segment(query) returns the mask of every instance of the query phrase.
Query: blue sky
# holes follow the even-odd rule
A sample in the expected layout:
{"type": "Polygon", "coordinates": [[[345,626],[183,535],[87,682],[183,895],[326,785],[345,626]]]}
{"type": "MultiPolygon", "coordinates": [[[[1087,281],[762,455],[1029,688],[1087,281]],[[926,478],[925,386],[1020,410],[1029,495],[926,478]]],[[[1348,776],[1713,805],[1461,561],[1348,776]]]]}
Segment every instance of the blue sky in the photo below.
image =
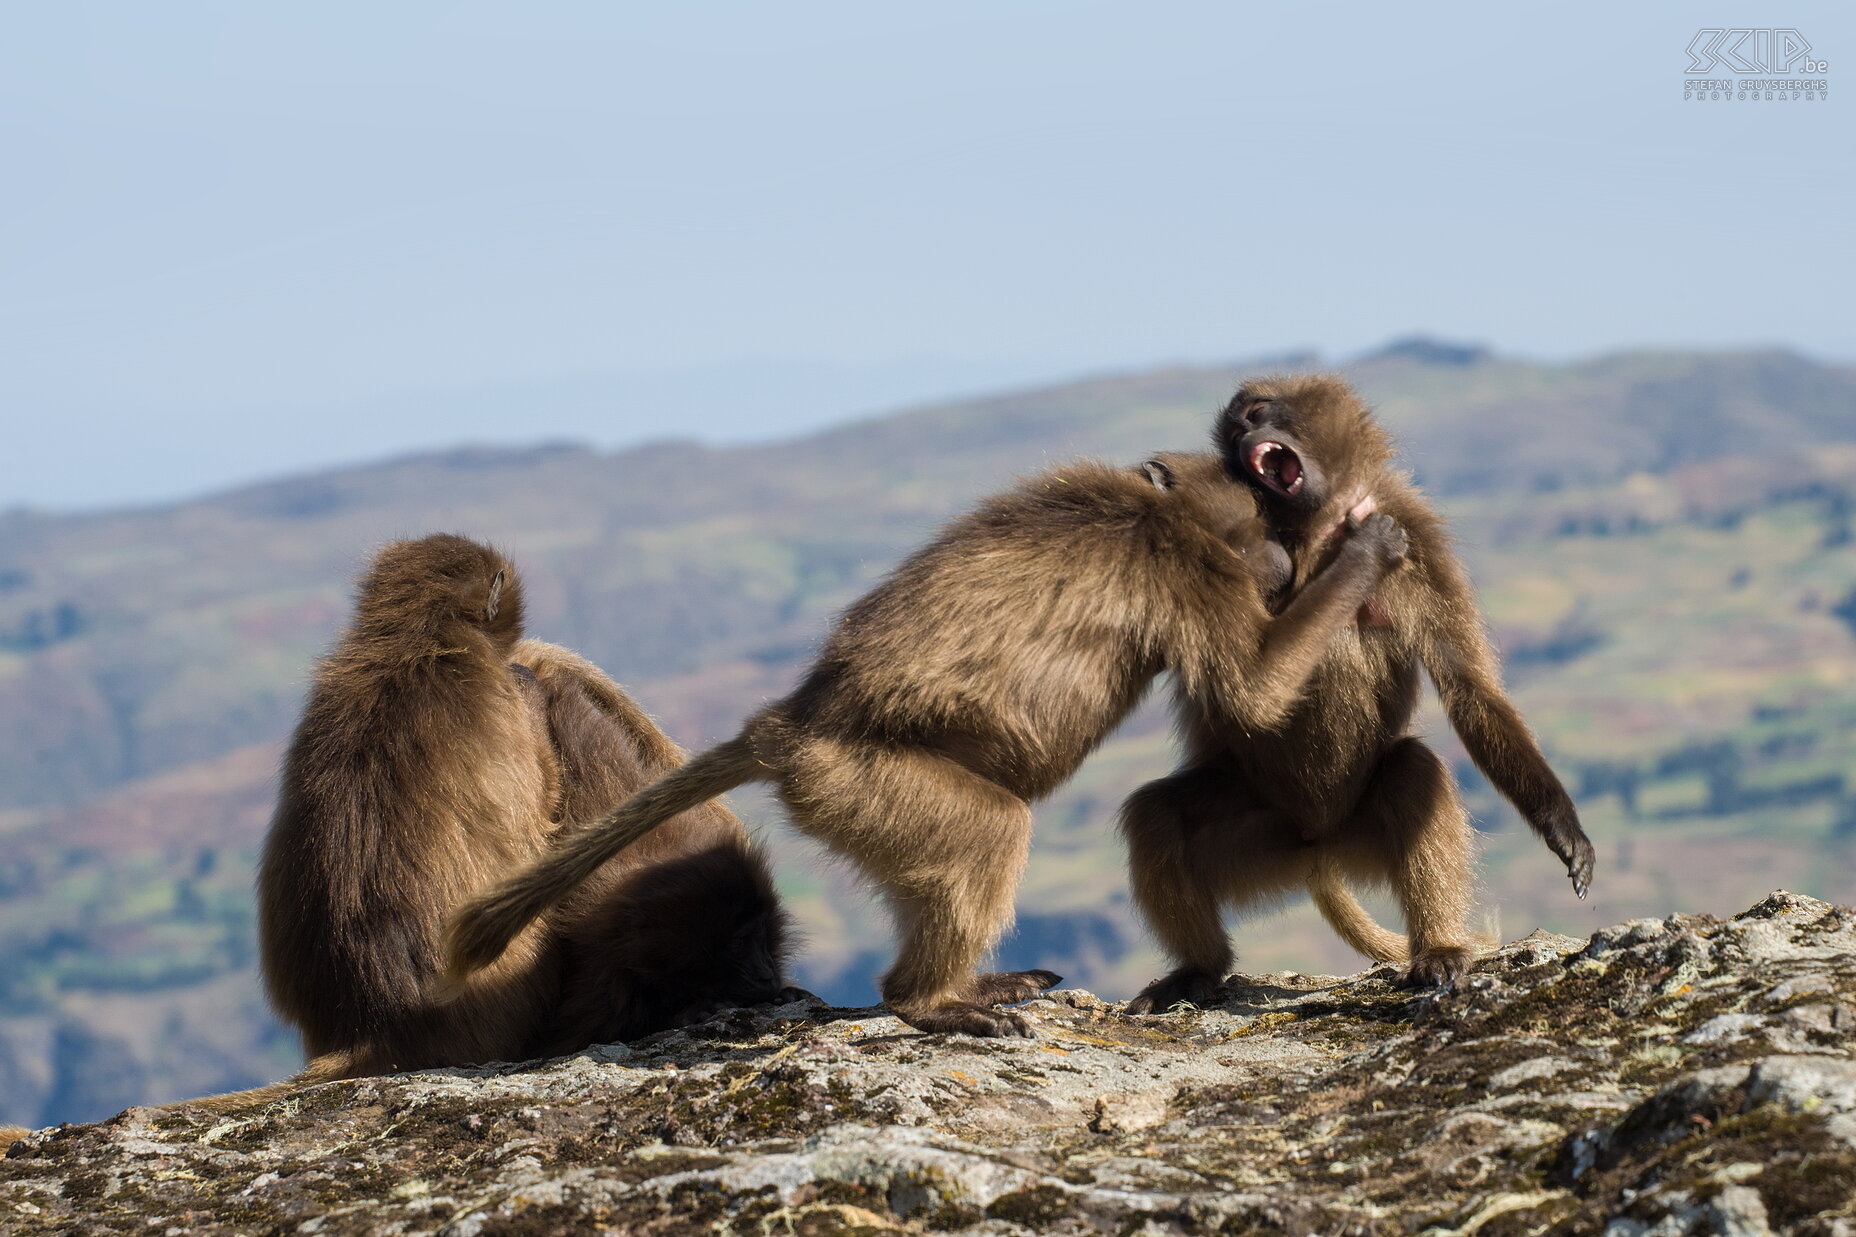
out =
{"type": "Polygon", "coordinates": [[[1629,347],[1775,345],[1851,360],[1853,132],[1849,99],[1763,104],[1683,102],[1684,49],[1703,24],[1797,27],[1839,83],[1855,40],[1848,5],[1518,5],[980,4],[212,4],[14,5],[0,41],[0,504],[66,508],[133,502],[453,441],[770,437],[918,399],[1173,360],[1230,359],[1303,346],[1342,356],[1418,330],[1551,358],[1629,347]]]}

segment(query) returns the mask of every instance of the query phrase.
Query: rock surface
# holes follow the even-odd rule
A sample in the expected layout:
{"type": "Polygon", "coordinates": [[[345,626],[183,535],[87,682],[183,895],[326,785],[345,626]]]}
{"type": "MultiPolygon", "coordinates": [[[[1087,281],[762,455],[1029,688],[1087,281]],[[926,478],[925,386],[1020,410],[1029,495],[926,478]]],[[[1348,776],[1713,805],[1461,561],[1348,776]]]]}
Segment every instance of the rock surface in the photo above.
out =
{"type": "Polygon", "coordinates": [[[1060,992],[1025,1007],[1041,1038],[1009,1042],[922,1036],[879,1012],[807,1003],[729,1013],[696,1028],[544,1063],[334,1083],[222,1117],[191,1110],[131,1109],[109,1122],[44,1130],[14,1143],[0,1171],[0,1231],[220,1233],[883,1233],[1602,1233],[1610,1237],[1786,1232],[1856,1237],[1856,911],[1778,892],[1729,922],[1693,915],[1625,923],[1582,941],[1537,933],[1488,956],[1457,989],[1417,994],[1395,987],[1389,966],[1346,979],[1280,975],[1233,979],[1213,1006],[1136,1019],[1083,991],[1060,992]]]}

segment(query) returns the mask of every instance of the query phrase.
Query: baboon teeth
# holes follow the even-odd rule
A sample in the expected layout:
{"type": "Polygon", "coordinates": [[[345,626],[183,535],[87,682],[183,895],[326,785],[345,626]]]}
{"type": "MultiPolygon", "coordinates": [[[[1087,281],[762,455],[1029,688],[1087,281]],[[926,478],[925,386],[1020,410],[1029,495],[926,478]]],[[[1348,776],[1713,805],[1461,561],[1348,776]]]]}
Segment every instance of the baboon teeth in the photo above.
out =
{"type": "Polygon", "coordinates": [[[1250,452],[1249,463],[1253,472],[1263,481],[1284,494],[1292,496],[1302,488],[1303,471],[1299,458],[1293,450],[1278,442],[1263,442],[1254,446],[1250,452]]]}

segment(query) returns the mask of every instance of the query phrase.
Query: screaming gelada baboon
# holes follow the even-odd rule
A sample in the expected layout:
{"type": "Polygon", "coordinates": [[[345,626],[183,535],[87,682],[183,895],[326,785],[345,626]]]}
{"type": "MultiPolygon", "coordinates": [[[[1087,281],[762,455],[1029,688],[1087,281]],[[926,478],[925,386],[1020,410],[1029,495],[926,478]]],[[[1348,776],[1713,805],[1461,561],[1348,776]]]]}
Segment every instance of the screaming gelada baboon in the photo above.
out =
{"type": "Polygon", "coordinates": [[[1473,881],[1471,828],[1449,771],[1432,750],[1408,731],[1423,669],[1471,758],[1561,859],[1583,898],[1593,870],[1594,854],[1569,797],[1506,694],[1469,583],[1441,519],[1403,473],[1392,467],[1392,443],[1348,386],[1334,377],[1303,377],[1252,382],[1238,393],[1216,423],[1215,438],[1229,474],[1254,485],[1290,565],[1289,593],[1323,577],[1324,563],[1346,552],[1343,525],[1367,510],[1391,516],[1410,538],[1407,560],[1380,583],[1353,627],[1331,642],[1297,701],[1277,724],[1235,732],[1226,716],[1186,689],[1177,707],[1188,754],[1180,771],[1138,789],[1122,809],[1137,905],[1176,965],[1129,1004],[1134,1013],[1204,999],[1231,967],[1233,957],[1219,914],[1309,886],[1329,923],[1353,946],[1382,961],[1409,957],[1411,982],[1451,981],[1468,970],[1475,943],[1466,926],[1473,881]],[[1345,880],[1390,885],[1403,911],[1410,941],[1377,927],[1345,891],[1345,880]]]}

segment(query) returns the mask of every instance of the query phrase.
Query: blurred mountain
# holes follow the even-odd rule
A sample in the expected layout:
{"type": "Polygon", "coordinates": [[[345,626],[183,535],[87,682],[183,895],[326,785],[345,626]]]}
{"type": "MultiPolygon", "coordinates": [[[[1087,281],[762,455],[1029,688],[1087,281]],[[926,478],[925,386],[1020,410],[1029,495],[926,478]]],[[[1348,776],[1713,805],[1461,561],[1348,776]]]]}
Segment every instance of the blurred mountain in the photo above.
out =
{"type": "MultiPolygon", "coordinates": [[[[534,634],[578,647],[617,675],[687,746],[723,738],[757,703],[786,689],[833,614],[950,514],[1014,476],[1081,453],[1119,460],[1203,444],[1211,417],[1244,374],[1316,365],[1309,356],[1250,364],[1165,368],[928,407],[766,445],[717,447],[675,441],[609,454],[581,447],[463,448],[303,476],[160,507],[73,515],[0,514],[0,1119],[32,1124],[266,1080],[292,1068],[295,1045],[264,1014],[252,964],[251,867],[268,813],[275,762],[313,662],[344,618],[352,574],[382,540],[446,528],[497,542],[522,565],[534,634]]],[[[1487,827],[1488,896],[1515,929],[1587,930],[1622,917],[1743,904],[1774,886],[1851,900],[1856,802],[1845,776],[1856,754],[1856,562],[1849,551],[1856,500],[1856,372],[1781,352],[1620,354],[1567,365],[1529,364],[1464,344],[1406,339],[1345,366],[1399,436],[1407,463],[1446,503],[1477,577],[1523,705],[1580,799],[1603,855],[1594,900],[1576,904],[1556,866],[1465,766],[1466,784],[1487,827]]],[[[1169,766],[1163,715],[1147,708],[1046,805],[1008,959],[1053,966],[1070,980],[1124,995],[1155,961],[1128,912],[1111,818],[1121,795],[1169,766]]],[[[801,980],[843,1001],[869,1000],[868,979],[887,957],[882,918],[757,798],[741,804],[767,831],[811,942],[801,980]]],[[[1302,912],[1239,935],[1246,967],[1342,967],[1348,955],[1302,912]]]]}

